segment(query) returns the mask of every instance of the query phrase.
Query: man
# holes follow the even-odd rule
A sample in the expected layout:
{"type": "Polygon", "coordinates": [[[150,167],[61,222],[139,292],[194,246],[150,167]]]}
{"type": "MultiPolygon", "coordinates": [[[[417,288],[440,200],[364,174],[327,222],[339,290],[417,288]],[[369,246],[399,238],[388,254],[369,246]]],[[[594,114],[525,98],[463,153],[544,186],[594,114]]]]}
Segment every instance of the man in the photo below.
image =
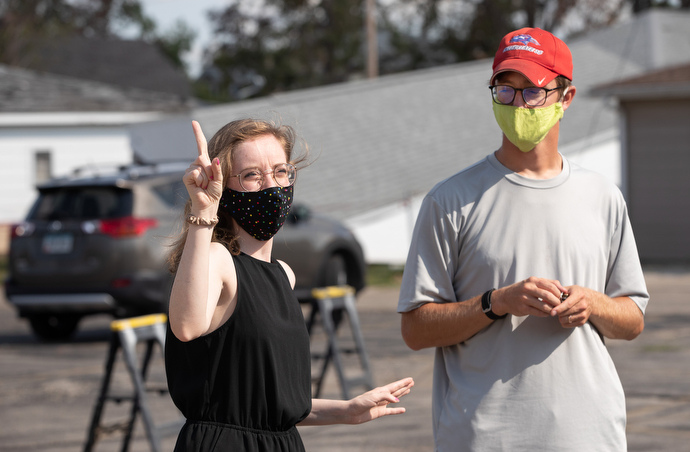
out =
{"type": "Polygon", "coordinates": [[[572,56],[564,42],[541,29],[521,29],[505,35],[495,56],[490,86],[496,120],[504,133],[500,149],[439,184],[426,196],[419,214],[403,278],[398,309],[402,314],[402,337],[413,350],[436,347],[433,396],[433,428],[437,451],[625,451],[625,400],[621,384],[603,338],[634,339],[643,329],[648,295],[624,201],[619,189],[599,175],[576,166],[558,152],[559,121],[577,94],[572,82],[572,56]]]}

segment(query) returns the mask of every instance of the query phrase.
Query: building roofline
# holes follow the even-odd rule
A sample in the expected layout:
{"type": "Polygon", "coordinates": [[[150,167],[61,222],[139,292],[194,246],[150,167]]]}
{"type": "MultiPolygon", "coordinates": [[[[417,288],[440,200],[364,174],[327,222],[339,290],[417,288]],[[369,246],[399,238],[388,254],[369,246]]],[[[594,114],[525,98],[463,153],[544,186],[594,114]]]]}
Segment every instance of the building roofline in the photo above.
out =
{"type": "Polygon", "coordinates": [[[80,126],[121,126],[130,124],[164,119],[172,115],[156,111],[142,112],[87,112],[24,112],[0,113],[0,128],[26,128],[80,126]]]}
{"type": "Polygon", "coordinates": [[[690,97],[690,64],[684,64],[682,65],[645,73],[641,75],[616,82],[595,87],[589,93],[594,96],[615,97],[625,100],[657,98],[685,98],[690,97]]]}
{"type": "Polygon", "coordinates": [[[627,85],[597,88],[589,93],[594,96],[611,97],[615,97],[624,100],[666,99],[671,98],[677,99],[684,98],[690,98],[690,82],[684,83],[648,84],[627,85]]]}

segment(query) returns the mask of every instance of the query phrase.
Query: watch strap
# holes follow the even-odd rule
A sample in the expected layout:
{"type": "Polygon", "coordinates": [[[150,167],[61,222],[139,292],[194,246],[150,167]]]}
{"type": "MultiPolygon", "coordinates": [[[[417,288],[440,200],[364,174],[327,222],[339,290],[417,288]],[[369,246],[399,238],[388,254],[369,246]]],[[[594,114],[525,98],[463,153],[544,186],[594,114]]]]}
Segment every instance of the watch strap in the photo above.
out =
{"type": "Polygon", "coordinates": [[[500,315],[495,314],[492,310],[491,299],[492,292],[496,289],[490,289],[482,295],[481,302],[482,310],[487,317],[494,320],[505,318],[508,314],[500,315]]]}

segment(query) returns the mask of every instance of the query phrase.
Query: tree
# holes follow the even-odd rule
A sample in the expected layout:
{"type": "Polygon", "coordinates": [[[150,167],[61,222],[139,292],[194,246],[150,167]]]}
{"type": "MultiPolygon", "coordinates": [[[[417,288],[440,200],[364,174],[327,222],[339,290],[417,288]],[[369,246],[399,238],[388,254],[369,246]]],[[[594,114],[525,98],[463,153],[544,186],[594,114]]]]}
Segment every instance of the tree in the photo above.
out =
{"type": "Polygon", "coordinates": [[[633,5],[633,11],[636,13],[655,7],[675,7],[679,6],[682,8],[690,8],[690,0],[675,0],[677,1],[669,0],[630,0],[633,5]]]}
{"type": "Polygon", "coordinates": [[[539,27],[564,36],[615,22],[626,12],[625,6],[630,0],[409,0],[399,0],[386,4],[384,30],[390,37],[390,47],[382,60],[382,73],[398,70],[401,56],[412,55],[408,69],[413,69],[489,57],[493,55],[502,37],[511,30],[524,27],[539,27]]]}
{"type": "Polygon", "coordinates": [[[25,58],[32,58],[32,48],[43,41],[76,35],[81,36],[119,39],[122,34],[126,32],[142,40],[156,44],[177,66],[182,67],[181,53],[190,49],[194,35],[189,29],[182,25],[163,35],[156,35],[156,25],[152,19],[145,15],[139,0],[3,0],[0,4],[0,63],[21,66],[25,58]]]}
{"type": "Polygon", "coordinates": [[[184,54],[190,51],[196,34],[184,21],[178,20],[173,27],[173,28],[157,36],[153,41],[175,66],[182,69],[187,70],[186,64],[182,58],[184,54]]]}
{"type": "MultiPolygon", "coordinates": [[[[224,101],[343,81],[364,76],[365,65],[365,1],[334,0],[237,0],[231,6],[210,14],[217,41],[214,47],[208,50],[206,69],[197,83],[197,93],[202,97],[224,101]]],[[[384,74],[481,58],[492,55],[502,36],[511,30],[525,26],[536,26],[550,30],[567,28],[568,19],[574,14],[580,14],[582,27],[592,27],[617,21],[625,0],[378,0],[380,72],[384,74]]]]}
{"type": "Polygon", "coordinates": [[[198,83],[198,93],[204,96],[224,100],[240,99],[246,97],[343,81],[363,75],[365,66],[364,50],[364,2],[354,2],[350,0],[265,0],[258,2],[251,0],[238,0],[226,9],[210,13],[217,42],[216,46],[208,52],[208,67],[198,83]]]}
{"type": "MultiPolygon", "coordinates": [[[[197,83],[197,93],[204,98],[226,101],[343,81],[364,76],[366,50],[365,39],[365,0],[236,0],[231,6],[210,15],[218,41],[208,51],[205,71],[197,83]]],[[[511,30],[526,27],[539,27],[553,32],[563,38],[614,23],[627,15],[652,7],[669,6],[690,6],[690,0],[377,0],[379,72],[385,74],[465,61],[492,56],[502,37],[511,30]]]]}

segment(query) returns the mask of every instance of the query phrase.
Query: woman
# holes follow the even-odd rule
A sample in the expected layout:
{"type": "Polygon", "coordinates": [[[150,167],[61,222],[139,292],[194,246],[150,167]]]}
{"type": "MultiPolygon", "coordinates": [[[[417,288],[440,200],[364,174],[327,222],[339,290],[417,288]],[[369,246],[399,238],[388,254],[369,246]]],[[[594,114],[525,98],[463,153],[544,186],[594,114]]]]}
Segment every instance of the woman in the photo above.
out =
{"type": "Polygon", "coordinates": [[[281,227],[290,208],[296,171],[291,160],[295,138],[292,128],[258,120],[245,119],[228,123],[207,143],[199,124],[194,120],[193,127],[199,155],[182,177],[190,196],[185,212],[187,220],[185,232],[171,255],[171,267],[176,273],[170,300],[168,335],[166,346],[166,369],[171,397],[187,419],[177,441],[175,451],[300,451],[305,449],[295,425],[316,425],[365,422],[384,415],[404,413],[404,408],[387,407],[409,392],[414,383],[408,378],[375,389],[348,401],[311,399],[311,378],[309,340],[300,306],[292,291],[296,277],[288,265],[271,257],[272,237],[281,227]]]}

